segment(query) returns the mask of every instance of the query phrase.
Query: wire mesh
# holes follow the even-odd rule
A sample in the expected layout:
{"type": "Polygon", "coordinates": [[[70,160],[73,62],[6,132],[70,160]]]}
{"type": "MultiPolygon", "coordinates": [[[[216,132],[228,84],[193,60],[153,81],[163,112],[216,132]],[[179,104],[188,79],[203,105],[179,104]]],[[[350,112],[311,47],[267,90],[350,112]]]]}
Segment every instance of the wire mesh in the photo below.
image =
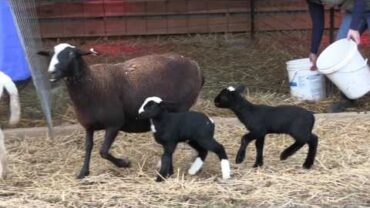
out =
{"type": "Polygon", "coordinates": [[[13,17],[16,21],[17,32],[18,32],[21,42],[23,48],[25,52],[29,67],[31,71],[33,82],[37,92],[40,101],[41,107],[44,113],[49,129],[49,136],[52,137],[52,122],[50,106],[51,106],[50,91],[50,85],[46,73],[45,69],[47,68],[44,61],[37,55],[37,51],[42,50],[42,42],[39,30],[39,26],[36,11],[36,5],[34,0],[9,0],[12,10],[13,17]]]}

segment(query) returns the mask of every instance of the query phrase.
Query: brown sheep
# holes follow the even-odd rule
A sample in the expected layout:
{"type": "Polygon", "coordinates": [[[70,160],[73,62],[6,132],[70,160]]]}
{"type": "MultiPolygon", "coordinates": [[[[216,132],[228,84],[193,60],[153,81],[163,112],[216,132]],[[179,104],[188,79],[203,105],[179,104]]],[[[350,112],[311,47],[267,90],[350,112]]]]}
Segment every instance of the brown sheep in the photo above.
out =
{"type": "Polygon", "coordinates": [[[54,82],[64,78],[68,91],[74,106],[78,121],[86,129],[85,158],[84,163],[78,178],[83,178],[89,174],[89,164],[91,153],[93,146],[93,135],[96,130],[105,130],[105,136],[103,144],[100,150],[100,155],[111,162],[118,167],[129,167],[129,161],[117,158],[110,154],[109,150],[115,139],[119,131],[131,133],[146,132],[150,130],[150,124],[149,120],[138,120],[138,110],[140,106],[147,97],[153,96],[157,96],[180,104],[171,110],[175,112],[188,110],[196,101],[204,81],[202,74],[196,62],[182,56],[173,54],[152,55],[135,58],[122,63],[112,64],[99,64],[89,67],[81,56],[94,54],[94,51],[83,51],[69,44],[63,43],[54,47],[54,51],[50,52],[40,51],[38,54],[51,57],[48,71],[50,75],[50,81],[54,82]]]}

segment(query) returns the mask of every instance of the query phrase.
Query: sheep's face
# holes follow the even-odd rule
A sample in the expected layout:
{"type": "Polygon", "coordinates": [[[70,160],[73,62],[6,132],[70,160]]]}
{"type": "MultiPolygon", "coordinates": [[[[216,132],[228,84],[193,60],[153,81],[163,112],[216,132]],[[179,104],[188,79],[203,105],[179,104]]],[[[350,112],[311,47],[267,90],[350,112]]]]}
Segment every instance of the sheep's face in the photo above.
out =
{"type": "Polygon", "coordinates": [[[40,52],[37,54],[47,56],[51,58],[48,69],[48,72],[50,76],[50,81],[54,82],[59,80],[64,77],[71,76],[73,73],[73,67],[71,67],[71,66],[74,61],[76,57],[77,51],[76,47],[66,43],[62,43],[55,46],[53,52],[40,52]]]}
{"type": "Polygon", "coordinates": [[[40,55],[47,56],[51,58],[48,69],[48,72],[50,76],[50,81],[54,82],[59,80],[65,77],[70,77],[75,75],[81,70],[77,67],[81,67],[78,63],[78,59],[82,56],[92,54],[97,54],[93,49],[87,52],[82,51],[74,46],[67,43],[62,43],[55,46],[53,52],[49,52],[41,51],[37,53],[40,55]]]}
{"type": "Polygon", "coordinates": [[[230,86],[227,88],[221,90],[214,100],[214,103],[216,107],[221,108],[229,108],[235,102],[236,96],[244,91],[245,88],[246,87],[241,85],[241,86],[236,87],[230,86]]]}
{"type": "Polygon", "coordinates": [[[149,119],[154,117],[158,115],[162,110],[161,106],[160,106],[162,102],[162,99],[158,97],[150,97],[146,99],[140,108],[138,112],[140,120],[141,119],[149,119]]]}

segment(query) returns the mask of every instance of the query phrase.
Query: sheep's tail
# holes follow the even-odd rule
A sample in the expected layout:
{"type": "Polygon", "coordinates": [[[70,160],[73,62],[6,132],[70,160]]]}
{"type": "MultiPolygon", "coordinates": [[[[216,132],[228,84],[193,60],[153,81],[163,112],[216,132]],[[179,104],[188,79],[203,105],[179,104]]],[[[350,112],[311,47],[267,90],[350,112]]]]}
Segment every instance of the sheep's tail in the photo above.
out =
{"type": "Polygon", "coordinates": [[[1,72],[0,73],[0,98],[1,98],[3,91],[4,87],[7,92],[8,92],[10,99],[10,115],[9,124],[12,125],[13,125],[19,122],[21,113],[20,108],[19,98],[18,91],[15,84],[14,83],[7,75],[1,72]]]}
{"type": "Polygon", "coordinates": [[[205,83],[205,77],[203,73],[201,71],[201,86],[203,87],[205,83]]]}
{"type": "Polygon", "coordinates": [[[191,59],[192,62],[196,67],[198,69],[201,80],[201,86],[202,88],[205,83],[205,77],[202,70],[201,70],[199,65],[196,61],[192,60],[191,59]]]}

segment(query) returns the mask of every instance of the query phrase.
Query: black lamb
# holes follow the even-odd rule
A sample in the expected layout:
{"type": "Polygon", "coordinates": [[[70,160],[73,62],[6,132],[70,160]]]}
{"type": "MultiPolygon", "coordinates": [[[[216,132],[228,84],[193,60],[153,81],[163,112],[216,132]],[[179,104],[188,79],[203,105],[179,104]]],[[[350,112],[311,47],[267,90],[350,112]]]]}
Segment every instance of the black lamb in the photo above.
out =
{"type": "Polygon", "coordinates": [[[173,174],[173,169],[172,156],[179,142],[186,142],[198,152],[198,156],[195,160],[188,172],[190,175],[194,175],[200,170],[209,150],[217,154],[221,162],[221,166],[223,179],[228,179],[230,176],[230,166],[224,147],[214,139],[214,132],[215,126],[212,120],[202,113],[190,111],[186,112],[168,112],[167,109],[171,108],[174,103],[164,102],[160,97],[149,97],[144,102],[139,110],[139,118],[146,119],[150,119],[152,132],[156,141],[163,146],[164,150],[161,161],[161,165],[157,181],[162,181],[163,177],[167,177],[173,174]]]}
{"type": "Polygon", "coordinates": [[[251,141],[255,140],[256,150],[256,160],[253,167],[263,166],[263,151],[265,136],[270,133],[283,133],[288,134],[294,138],[295,142],[281,153],[280,159],[284,160],[293,154],[306,144],[310,147],[305,161],[303,167],[307,169],[311,168],[314,162],[318,144],[318,137],[314,134],[312,132],[315,120],[313,113],[303,108],[295,106],[278,106],[274,107],[265,105],[255,105],[246,100],[241,94],[244,90],[245,86],[231,87],[223,89],[217,96],[214,101],[216,107],[223,108],[228,108],[234,112],[239,120],[245,125],[249,132],[242,137],[240,147],[236,157],[236,163],[240,163],[244,160],[247,146],[251,141]]]}

